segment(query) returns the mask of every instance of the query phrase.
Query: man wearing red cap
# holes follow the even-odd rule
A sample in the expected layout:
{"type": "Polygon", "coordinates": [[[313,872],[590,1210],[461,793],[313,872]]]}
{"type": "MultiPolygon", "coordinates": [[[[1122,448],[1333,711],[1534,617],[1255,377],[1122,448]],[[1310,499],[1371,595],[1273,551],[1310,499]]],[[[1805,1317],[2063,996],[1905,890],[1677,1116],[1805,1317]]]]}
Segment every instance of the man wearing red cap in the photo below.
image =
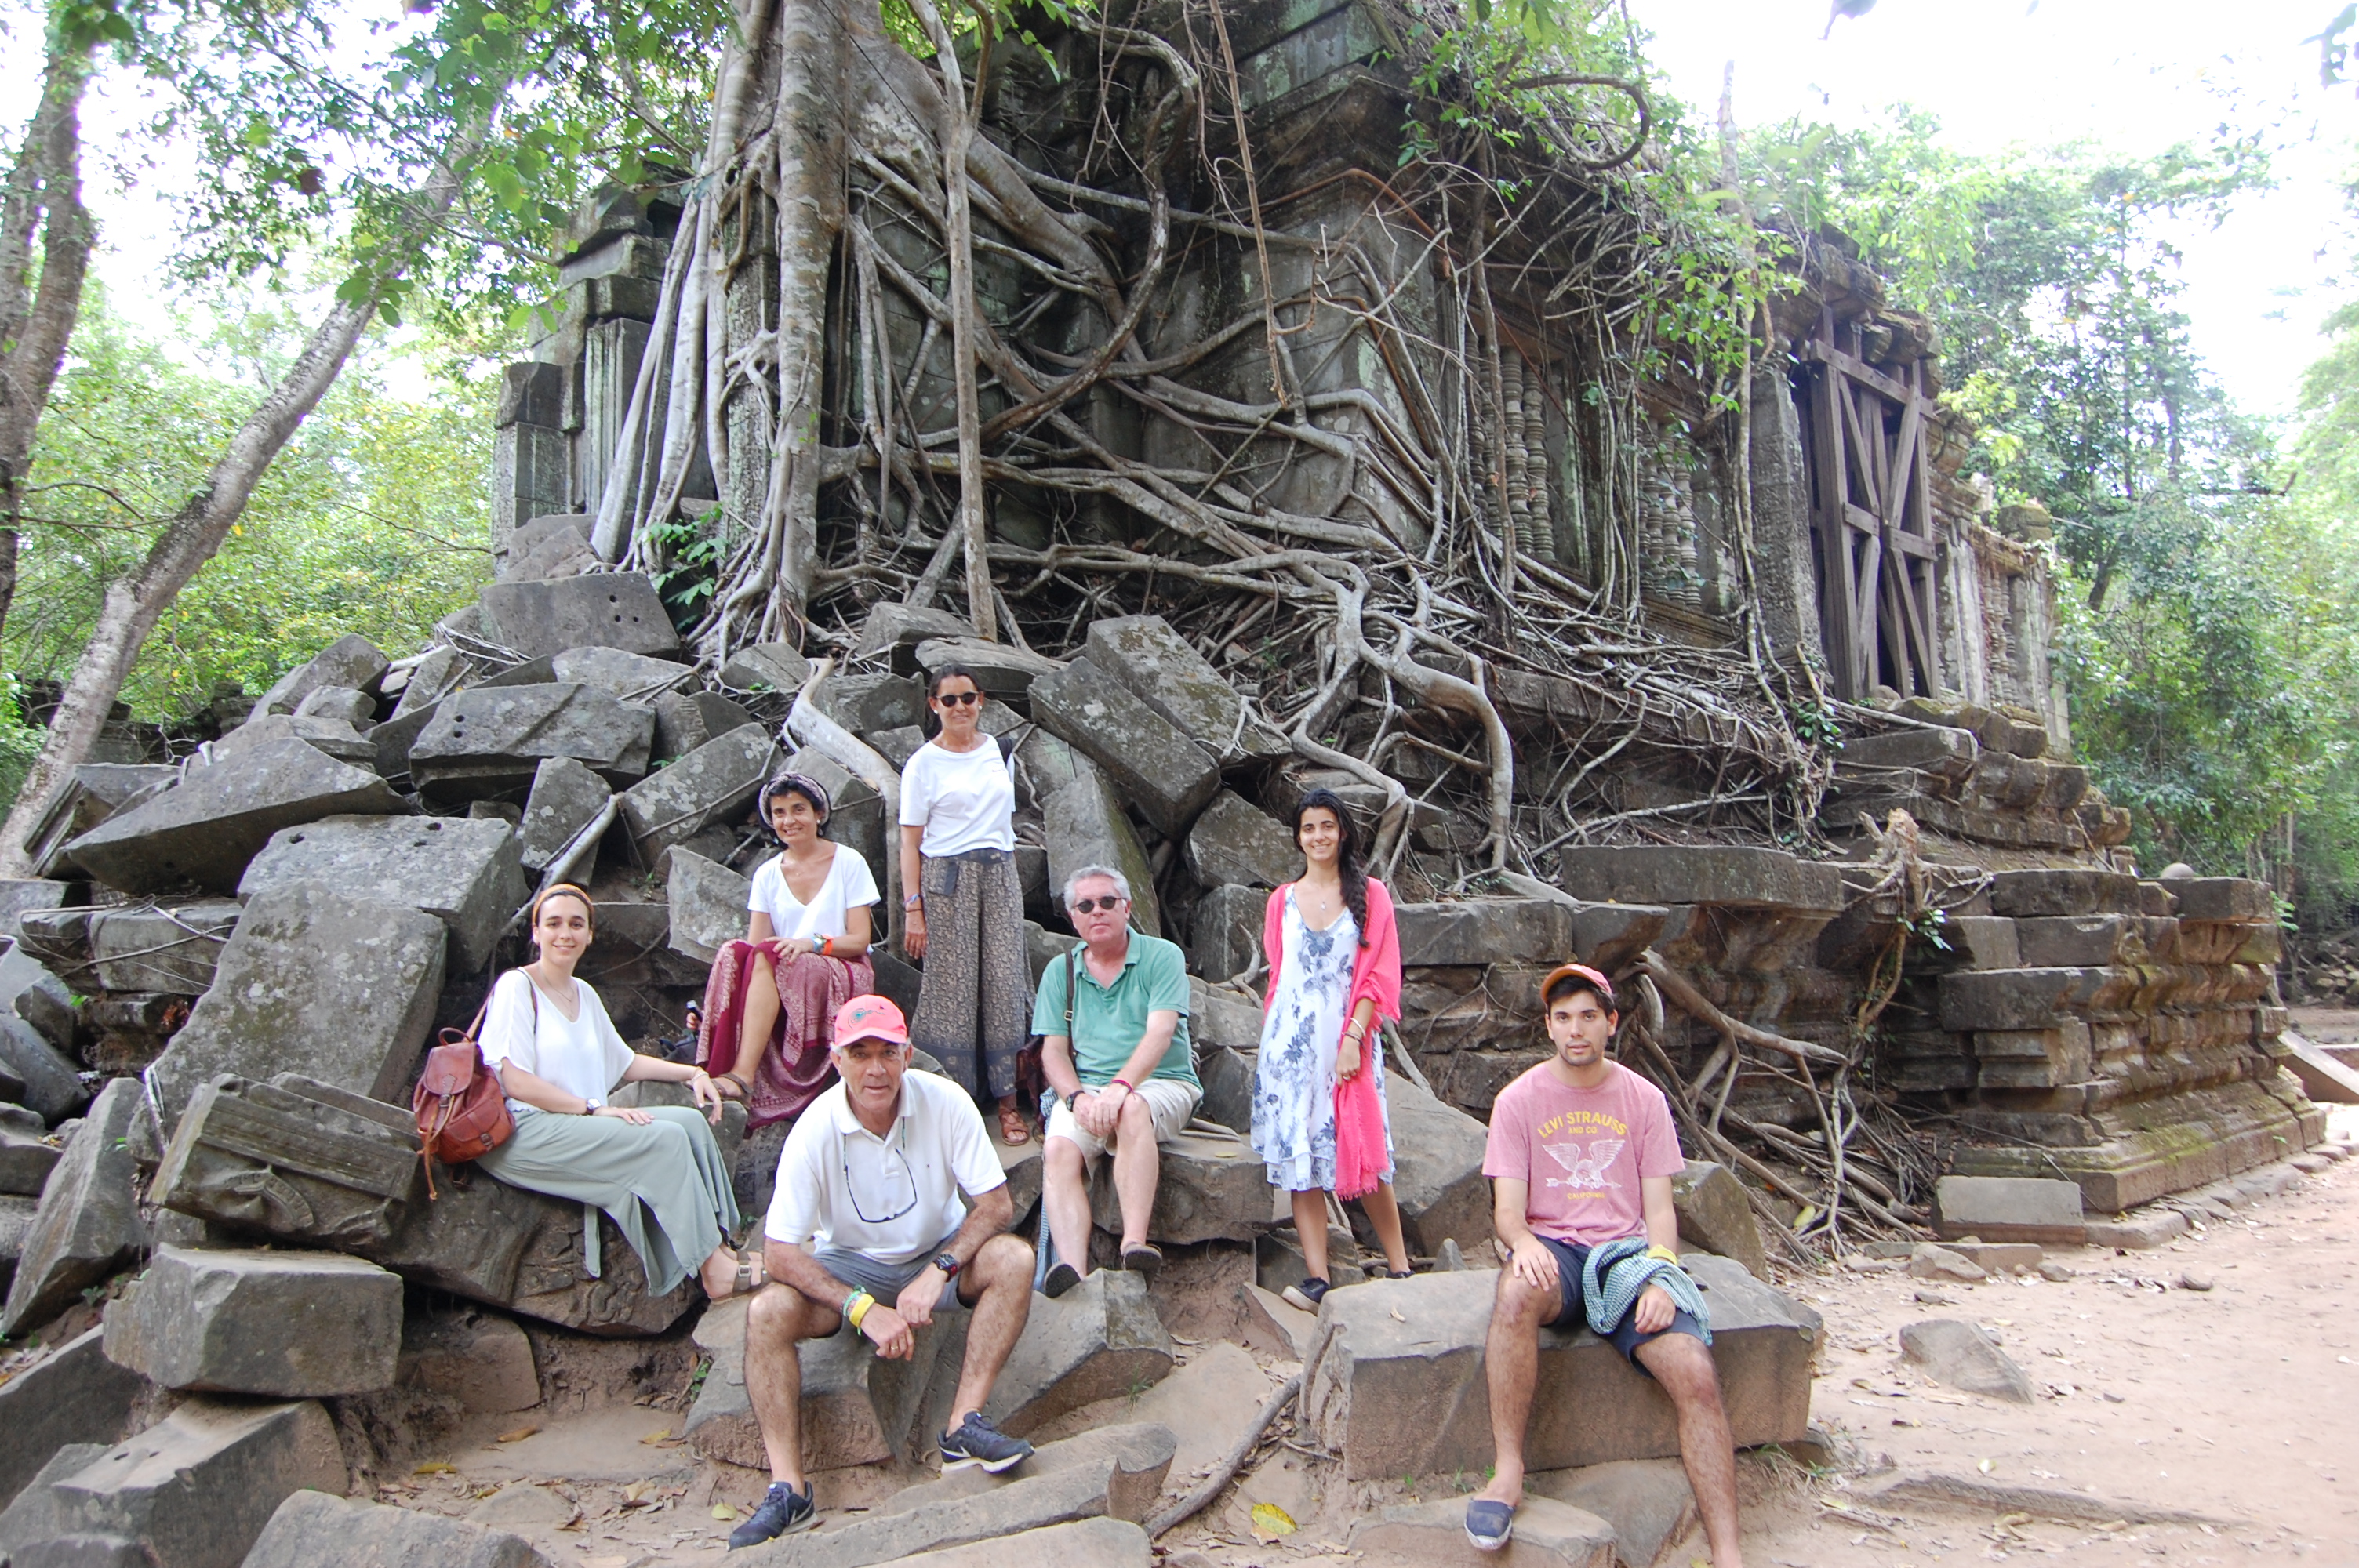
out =
{"type": "Polygon", "coordinates": [[[915,1336],[938,1313],[962,1304],[973,1309],[956,1400],[940,1445],[945,1471],[976,1465],[997,1475],[1031,1455],[1031,1444],[999,1433],[981,1411],[1027,1319],[1035,1260],[1030,1246],[1006,1233],[1016,1216],[1004,1173],[972,1097],[934,1073],[908,1073],[911,1054],[904,1015],[890,1000],[870,994],[851,999],[836,1011],[832,1058],[840,1079],[808,1106],[785,1141],[766,1229],[768,1283],[748,1304],[745,1380],[770,1462],[772,1482],[761,1505],[729,1538],[734,1550],[811,1527],[817,1518],[801,1452],[799,1343],[847,1330],[864,1337],[885,1359],[911,1357],[915,1336]]]}
{"type": "Polygon", "coordinates": [[[1507,1545],[1523,1490],[1525,1435],[1538,1375],[1538,1335],[1542,1327],[1590,1328],[1664,1388],[1677,1412],[1682,1458],[1717,1568],[1741,1568],[1733,1444],[1711,1353],[1709,1317],[1701,1296],[1679,1263],[1672,1179],[1684,1166],[1667,1100],[1658,1087],[1605,1055],[1618,1022],[1610,980],[1586,965],[1566,964],[1549,973],[1540,989],[1554,1054],[1508,1085],[1495,1100],[1484,1170],[1495,1184],[1495,1234],[1512,1255],[1498,1277],[1484,1364],[1497,1460],[1492,1481],[1469,1502],[1465,1532],[1477,1549],[1495,1552],[1507,1545]]]}

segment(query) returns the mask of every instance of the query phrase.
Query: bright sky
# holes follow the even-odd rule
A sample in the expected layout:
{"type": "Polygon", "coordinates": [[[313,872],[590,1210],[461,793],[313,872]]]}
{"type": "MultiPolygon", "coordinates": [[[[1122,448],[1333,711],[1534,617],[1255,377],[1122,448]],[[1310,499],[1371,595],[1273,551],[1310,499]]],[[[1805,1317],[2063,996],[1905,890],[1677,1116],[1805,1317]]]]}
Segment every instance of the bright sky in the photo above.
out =
{"type": "Polygon", "coordinates": [[[2321,87],[2316,46],[2304,44],[2341,6],[2332,0],[1880,0],[1866,16],[1838,20],[1826,42],[1829,0],[1627,0],[1634,17],[1655,35],[1648,53],[1683,97],[1712,112],[1726,62],[1735,61],[1735,117],[1748,126],[1801,116],[1849,127],[1881,122],[1887,105],[1908,101],[1938,115],[1952,146],[1974,153],[2090,138],[2125,154],[2152,153],[2181,139],[2199,140],[2223,122],[2243,130],[2273,128],[2279,189],[2247,200],[2222,228],[2181,234],[2194,342],[2240,403],[2254,412],[2290,412],[2301,372],[2321,349],[2316,325],[2341,299],[2336,278],[2350,272],[2359,230],[2346,216],[2341,189],[2346,172],[2359,168],[2359,100],[2351,85],[2321,87]]]}

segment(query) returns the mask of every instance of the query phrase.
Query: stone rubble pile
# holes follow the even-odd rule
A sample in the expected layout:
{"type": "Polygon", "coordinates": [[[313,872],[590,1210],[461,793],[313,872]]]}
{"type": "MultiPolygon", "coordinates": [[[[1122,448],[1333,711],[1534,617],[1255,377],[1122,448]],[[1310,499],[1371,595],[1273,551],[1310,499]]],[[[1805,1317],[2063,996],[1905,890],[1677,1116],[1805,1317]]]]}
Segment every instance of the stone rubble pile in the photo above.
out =
{"type": "MultiPolygon", "coordinates": [[[[609,1338],[669,1335],[703,1304],[692,1282],[658,1299],[610,1222],[591,1276],[581,1207],[440,1169],[430,1199],[405,1100],[429,1036],[471,1017],[494,975],[526,957],[517,916],[536,885],[562,877],[591,888],[599,935],[582,970],[640,1049],[666,1050],[719,945],[743,933],[747,881],[769,848],[750,813],[760,782],[788,762],[829,784],[832,838],[868,859],[881,887],[897,838],[869,758],[782,723],[814,666],[783,643],[748,648],[712,678],[690,665],[646,577],[592,570],[573,518],[518,527],[499,581],[424,654],[395,662],[350,636],[285,676],[236,723],[174,766],[104,762],[83,767],[34,839],[43,877],[0,887],[0,1333],[36,1333],[96,1292],[105,1316],[0,1390],[0,1540],[13,1564],[101,1559],[194,1568],[311,1554],[332,1563],[420,1552],[520,1566],[541,1559],[518,1537],[335,1499],[348,1481],[329,1408],[394,1387],[465,1392],[471,1410],[527,1409],[543,1396],[517,1319],[609,1338]]],[[[1303,765],[1182,636],[1156,616],[1098,621],[1069,660],[981,643],[951,614],[880,605],[807,702],[892,768],[923,743],[925,673],[962,662],[991,695],[984,728],[1012,737],[1021,871],[1035,974],[1069,943],[1053,890],[1085,862],[1125,869],[1141,925],[1189,952],[1204,1107],[1166,1155],[1150,1234],[1174,1259],[1163,1281],[1107,1273],[1035,1312],[990,1412],[1007,1432],[1035,1433],[1167,1376],[1180,1313],[1300,1357],[1325,1345],[1304,1398],[1305,1423],[1353,1478],[1479,1470],[1490,1458],[1480,1353],[1494,1281],[1482,1120],[1503,1085],[1544,1056],[1538,983],[1568,956],[1620,975],[1651,951],[1731,1015],[1796,1037],[1839,1043],[1877,925],[1833,863],[1748,846],[1567,847],[1551,882],[1505,872],[1463,896],[1397,903],[1407,986],[1386,1081],[1408,1242],[1434,1273],[1364,1284],[1354,1237],[1335,1234],[1334,1290],[1315,1324],[1270,1293],[1301,1276],[1300,1252],[1248,1141],[1260,1007],[1251,988],[1267,893],[1299,868],[1282,811],[1315,785],[1376,805],[1358,778],[1303,765]],[[1179,1298],[1188,1279],[1218,1281],[1214,1309],[1179,1298]]],[[[1911,952],[1886,1081],[2038,1152],[1968,1151],[1937,1202],[1943,1235],[2056,1243],[2130,1204],[2317,1141],[2316,1114],[2277,1069],[2274,908],[2253,882],[2148,881],[2089,864],[2004,871],[1950,920],[1947,952],[1911,952]]],[[[1170,1433],[1133,1425],[1049,1443],[1021,1480],[971,1497],[947,1481],[911,1487],[794,1563],[962,1562],[973,1543],[1019,1531],[1124,1561],[1163,1487],[1170,1433]]],[[[1752,1195],[1727,1168],[1694,1162],[1678,1185],[1681,1236],[1715,1314],[1716,1354],[1741,1444],[1801,1439],[1819,1319],[1772,1287],[1752,1195]]],[[[908,1465],[946,1415],[965,1323],[946,1313],[898,1364],[833,1341],[805,1357],[804,1417],[815,1469],[908,1465]]],[[[1952,800],[1961,834],[1992,813],[2111,828],[2074,768],[2049,761],[2013,719],[1884,736],[1845,763],[1913,802],[1952,800]]],[[[1669,1404],[1589,1334],[1546,1342],[1532,1463],[1547,1469],[1656,1460],[1677,1452],[1669,1404]]],[[[705,1372],[682,1432],[695,1455],[734,1466],[764,1462],[744,1383],[742,1306],[695,1322],[705,1372]]],[[[1602,1562],[1617,1529],[1567,1498],[1529,1519],[1534,1551],[1602,1562]]],[[[734,1107],[721,1130],[749,1213],[766,1201],[782,1129],[749,1140],[734,1107]]],[[[1452,1522],[1400,1509],[1365,1521],[1355,1548],[1397,1554],[1452,1522]]],[[[1788,1126],[1808,1108],[1788,1082],[1741,1071],[1730,1104],[1788,1126]]],[[[1037,1222],[1038,1145],[1004,1152],[1023,1227],[1037,1222]]],[[[1718,1037],[1674,1012],[1661,1039],[1691,1073],[1718,1037]]],[[[914,1006],[918,971],[879,949],[879,987],[914,1006]]],[[[1093,1195],[1101,1229],[1116,1227],[1110,1186],[1093,1195]]]]}

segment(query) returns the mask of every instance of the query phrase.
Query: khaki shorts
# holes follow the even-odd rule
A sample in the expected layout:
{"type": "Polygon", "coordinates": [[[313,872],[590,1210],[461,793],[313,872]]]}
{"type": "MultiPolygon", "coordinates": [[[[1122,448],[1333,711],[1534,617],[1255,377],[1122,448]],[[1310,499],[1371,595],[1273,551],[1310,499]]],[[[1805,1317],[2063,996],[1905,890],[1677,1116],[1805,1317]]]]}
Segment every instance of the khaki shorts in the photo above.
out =
{"type": "MultiPolygon", "coordinates": [[[[1201,1089],[1180,1080],[1150,1077],[1133,1092],[1147,1105],[1158,1144],[1174,1139],[1191,1119],[1201,1098],[1201,1089]]],[[[1082,1127],[1067,1102],[1060,1098],[1052,1105],[1045,1128],[1044,1140],[1062,1138],[1080,1147],[1087,1164],[1104,1152],[1108,1145],[1082,1127]]]]}

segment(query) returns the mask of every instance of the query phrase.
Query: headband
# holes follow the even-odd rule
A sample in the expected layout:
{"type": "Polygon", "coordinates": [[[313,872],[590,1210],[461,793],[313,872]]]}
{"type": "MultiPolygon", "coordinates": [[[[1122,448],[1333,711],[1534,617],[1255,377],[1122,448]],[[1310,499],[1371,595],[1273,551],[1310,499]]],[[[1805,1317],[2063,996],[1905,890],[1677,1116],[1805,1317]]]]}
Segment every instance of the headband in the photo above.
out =
{"type": "Polygon", "coordinates": [[[828,793],[819,782],[804,773],[790,771],[779,773],[764,785],[760,793],[758,806],[762,818],[767,822],[773,799],[780,793],[792,792],[801,794],[814,807],[822,819],[832,814],[832,806],[828,793]]]}

